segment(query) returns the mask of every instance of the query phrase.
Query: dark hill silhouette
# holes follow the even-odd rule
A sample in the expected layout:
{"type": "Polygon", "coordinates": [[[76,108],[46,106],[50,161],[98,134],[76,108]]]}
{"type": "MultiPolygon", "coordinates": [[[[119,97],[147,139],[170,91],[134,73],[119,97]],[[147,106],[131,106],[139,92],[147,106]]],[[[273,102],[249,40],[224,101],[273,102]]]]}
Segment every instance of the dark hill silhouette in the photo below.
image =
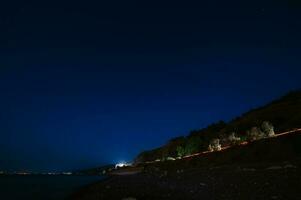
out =
{"type": "Polygon", "coordinates": [[[231,148],[221,151],[214,152],[200,156],[195,156],[173,161],[159,162],[148,164],[142,164],[146,170],[151,172],[155,171],[154,169],[162,171],[166,170],[170,172],[171,171],[176,171],[180,169],[198,168],[202,168],[209,169],[212,167],[231,166],[237,167],[242,166],[246,167],[247,166],[258,168],[269,166],[270,166],[288,163],[296,165],[300,165],[301,157],[301,131],[299,131],[295,134],[291,134],[283,135],[279,137],[271,138],[264,139],[255,141],[247,145],[239,146],[235,146],[231,148]]]}
{"type": "Polygon", "coordinates": [[[212,124],[205,128],[191,131],[186,137],[179,137],[171,139],[166,145],[158,148],[140,153],[135,159],[135,163],[138,163],[148,161],[153,161],[157,159],[165,159],[170,156],[175,158],[177,155],[177,147],[182,146],[191,147],[195,146],[190,153],[193,153],[207,150],[210,141],[214,138],[221,138],[225,137],[234,131],[239,137],[245,137],[248,130],[255,126],[260,127],[263,121],[269,121],[274,125],[276,134],[282,132],[296,128],[301,128],[301,90],[291,92],[284,96],[266,105],[256,109],[251,110],[232,120],[228,124],[222,121],[212,124]]]}

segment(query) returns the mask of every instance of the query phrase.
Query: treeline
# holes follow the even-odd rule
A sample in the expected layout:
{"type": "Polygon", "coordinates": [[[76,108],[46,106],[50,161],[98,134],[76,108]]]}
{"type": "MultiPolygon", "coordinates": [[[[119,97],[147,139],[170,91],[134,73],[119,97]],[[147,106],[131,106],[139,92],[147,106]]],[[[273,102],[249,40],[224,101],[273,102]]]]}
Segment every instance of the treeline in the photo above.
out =
{"type": "Polygon", "coordinates": [[[267,105],[250,111],[234,119],[228,123],[221,121],[210,125],[203,129],[190,131],[189,135],[171,139],[166,145],[152,150],[143,152],[138,155],[135,160],[136,163],[148,161],[161,160],[165,160],[171,157],[179,157],[209,150],[218,150],[223,145],[227,145],[227,143],[237,143],[245,141],[249,141],[272,136],[276,132],[280,132],[301,127],[301,91],[296,91],[288,94],[279,99],[272,102],[267,105]]]}

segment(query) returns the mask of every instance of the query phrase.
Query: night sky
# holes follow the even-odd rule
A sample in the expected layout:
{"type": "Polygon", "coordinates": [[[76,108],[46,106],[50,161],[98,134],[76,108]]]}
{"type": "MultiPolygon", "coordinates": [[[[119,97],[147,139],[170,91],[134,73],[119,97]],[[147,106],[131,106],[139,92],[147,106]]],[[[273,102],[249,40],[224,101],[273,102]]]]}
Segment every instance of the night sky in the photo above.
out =
{"type": "Polygon", "coordinates": [[[34,2],[24,1],[8,1],[0,7],[0,170],[27,170],[38,171],[79,169],[130,160],[141,151],[160,146],[173,137],[187,134],[190,130],[204,127],[219,120],[228,121],[248,110],[265,104],[301,86],[301,38],[301,10],[298,1],[224,1],[213,0],[192,2],[186,1],[155,2],[107,1],[80,1],[70,0],[65,2],[43,1],[34,2]]]}

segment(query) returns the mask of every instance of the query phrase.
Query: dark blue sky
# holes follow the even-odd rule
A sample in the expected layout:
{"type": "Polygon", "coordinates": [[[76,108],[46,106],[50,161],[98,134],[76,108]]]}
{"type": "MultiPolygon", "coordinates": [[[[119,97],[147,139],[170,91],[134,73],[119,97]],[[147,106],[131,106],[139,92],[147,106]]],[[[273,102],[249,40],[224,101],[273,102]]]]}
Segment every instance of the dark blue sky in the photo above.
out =
{"type": "Polygon", "coordinates": [[[102,164],[130,160],[141,151],[162,145],[172,137],[187,134],[190,130],[204,127],[218,120],[229,120],[252,108],[260,106],[288,92],[301,87],[300,68],[301,28],[300,4],[296,1],[239,1],[235,2],[210,0],[199,3],[188,2],[148,3],[121,1],[109,3],[86,1],[44,2],[11,2],[0,6],[0,127],[0,170],[20,170],[24,169],[38,171],[74,169],[97,166],[102,164]]]}

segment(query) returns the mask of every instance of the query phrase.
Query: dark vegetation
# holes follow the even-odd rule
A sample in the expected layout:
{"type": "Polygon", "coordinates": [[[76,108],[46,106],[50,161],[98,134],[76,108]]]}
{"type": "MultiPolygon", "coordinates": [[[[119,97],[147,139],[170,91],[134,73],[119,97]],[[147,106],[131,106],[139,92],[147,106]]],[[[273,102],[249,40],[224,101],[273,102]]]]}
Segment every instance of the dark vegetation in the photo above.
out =
{"type": "Polygon", "coordinates": [[[254,132],[258,132],[257,135],[259,135],[266,130],[263,122],[267,121],[274,125],[276,134],[277,133],[290,130],[294,128],[301,128],[301,91],[299,90],[290,93],[277,100],[274,101],[262,107],[251,110],[232,120],[228,124],[222,121],[212,124],[205,128],[191,131],[188,135],[171,139],[166,145],[158,148],[140,153],[135,159],[135,163],[139,163],[147,161],[153,161],[158,159],[165,160],[169,157],[181,157],[185,155],[189,155],[194,153],[208,150],[209,144],[216,139],[223,141],[227,138],[231,137],[233,133],[243,140],[252,140],[254,137],[254,132]]]}
{"type": "Polygon", "coordinates": [[[301,161],[301,132],[295,134],[291,134],[285,135],[278,137],[266,139],[258,140],[251,143],[247,145],[241,146],[237,146],[233,147],[221,152],[215,152],[198,156],[177,160],[172,161],[160,162],[149,164],[140,164],[144,167],[145,171],[154,172],[160,169],[160,171],[176,171],[180,169],[186,170],[190,168],[202,168],[207,169],[212,167],[229,166],[246,166],[253,167],[252,165],[257,168],[262,164],[263,166],[276,164],[288,161],[292,163],[301,161]]]}

